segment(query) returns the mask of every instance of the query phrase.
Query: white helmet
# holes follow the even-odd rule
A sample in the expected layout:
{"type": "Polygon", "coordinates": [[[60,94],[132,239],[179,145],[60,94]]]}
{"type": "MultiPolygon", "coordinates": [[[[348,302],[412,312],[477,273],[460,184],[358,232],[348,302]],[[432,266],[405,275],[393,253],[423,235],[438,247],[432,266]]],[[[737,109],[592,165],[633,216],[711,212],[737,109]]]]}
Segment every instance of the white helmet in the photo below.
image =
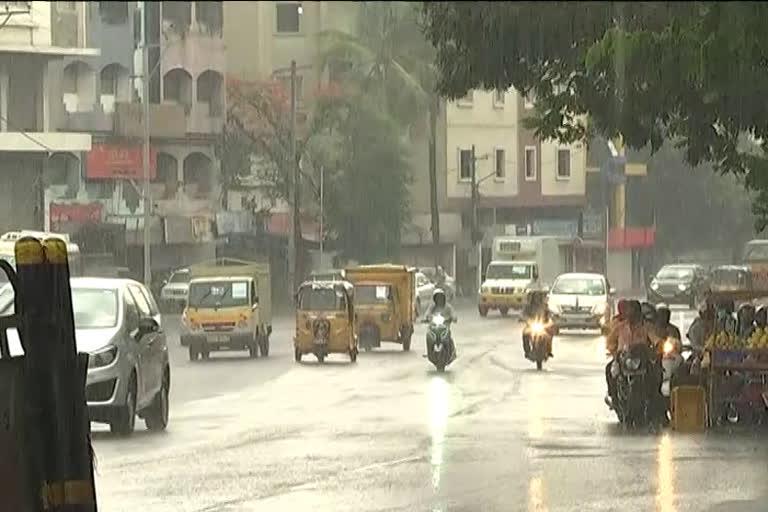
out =
{"type": "Polygon", "coordinates": [[[444,291],[440,288],[436,288],[433,292],[433,293],[432,297],[434,302],[438,301],[436,300],[438,296],[442,296],[445,302],[446,298],[446,295],[444,291]]]}

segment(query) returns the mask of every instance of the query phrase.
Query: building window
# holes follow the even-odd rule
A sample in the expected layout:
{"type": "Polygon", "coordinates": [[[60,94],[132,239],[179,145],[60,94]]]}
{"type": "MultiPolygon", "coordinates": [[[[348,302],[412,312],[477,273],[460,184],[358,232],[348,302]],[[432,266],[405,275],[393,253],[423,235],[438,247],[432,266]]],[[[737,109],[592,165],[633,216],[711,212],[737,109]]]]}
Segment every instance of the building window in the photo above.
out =
{"type": "Polygon", "coordinates": [[[102,20],[108,24],[125,24],[128,20],[128,3],[120,1],[99,1],[99,12],[102,20]]]}
{"type": "Polygon", "coordinates": [[[534,146],[529,146],[525,148],[525,157],[524,161],[525,167],[525,171],[524,175],[526,181],[536,181],[537,177],[537,172],[536,149],[534,146]]]}
{"type": "Polygon", "coordinates": [[[571,175],[570,158],[570,149],[558,149],[557,170],[557,179],[569,179],[571,175]]]}
{"type": "Polygon", "coordinates": [[[503,90],[495,90],[494,92],[493,101],[494,107],[503,107],[505,103],[505,91],[503,90]]]}
{"type": "Polygon", "coordinates": [[[505,149],[495,149],[495,178],[498,180],[503,180],[505,177],[505,149]]]}
{"type": "Polygon", "coordinates": [[[278,2],[276,5],[276,20],[277,18],[276,28],[278,33],[299,33],[301,25],[300,21],[303,10],[302,3],[300,2],[278,2]]]}
{"type": "Polygon", "coordinates": [[[467,181],[471,180],[472,174],[472,151],[469,149],[459,149],[459,179],[463,181],[467,181]]]}

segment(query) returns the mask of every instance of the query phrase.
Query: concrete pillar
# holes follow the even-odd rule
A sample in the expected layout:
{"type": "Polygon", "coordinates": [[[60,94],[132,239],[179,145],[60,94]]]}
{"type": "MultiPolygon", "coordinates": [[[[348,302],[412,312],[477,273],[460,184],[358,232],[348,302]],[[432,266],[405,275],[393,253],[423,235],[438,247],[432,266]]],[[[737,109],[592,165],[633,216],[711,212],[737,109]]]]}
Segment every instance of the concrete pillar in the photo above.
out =
{"type": "Polygon", "coordinates": [[[6,64],[0,64],[0,114],[2,114],[2,118],[0,118],[0,129],[3,133],[8,131],[8,124],[7,120],[9,116],[9,107],[8,103],[10,87],[8,70],[6,64]]]}

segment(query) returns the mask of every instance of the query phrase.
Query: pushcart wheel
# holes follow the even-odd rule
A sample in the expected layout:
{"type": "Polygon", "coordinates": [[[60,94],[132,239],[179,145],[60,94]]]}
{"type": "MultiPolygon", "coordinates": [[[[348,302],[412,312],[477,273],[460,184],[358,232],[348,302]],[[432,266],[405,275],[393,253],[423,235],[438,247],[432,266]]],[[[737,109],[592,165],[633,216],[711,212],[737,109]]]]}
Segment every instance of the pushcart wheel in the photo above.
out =
{"type": "Polygon", "coordinates": [[[301,362],[302,358],[302,354],[298,348],[296,348],[295,351],[294,355],[296,363],[297,362],[301,362]]]}

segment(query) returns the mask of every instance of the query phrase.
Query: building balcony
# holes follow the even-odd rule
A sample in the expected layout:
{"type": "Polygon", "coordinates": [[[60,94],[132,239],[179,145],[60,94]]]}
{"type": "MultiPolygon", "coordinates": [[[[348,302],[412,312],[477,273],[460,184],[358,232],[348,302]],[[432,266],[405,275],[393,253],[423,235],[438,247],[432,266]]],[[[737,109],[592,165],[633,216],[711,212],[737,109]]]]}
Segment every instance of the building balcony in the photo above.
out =
{"type": "MultiPolygon", "coordinates": [[[[184,105],[170,103],[150,104],[150,137],[183,138],[188,130],[184,105]]],[[[139,103],[127,103],[117,102],[115,106],[116,117],[115,124],[115,133],[119,136],[138,138],[143,137],[143,106],[139,103]]]]}
{"type": "Polygon", "coordinates": [[[86,111],[64,112],[61,128],[63,131],[74,132],[101,132],[110,133],[114,131],[115,127],[115,119],[112,113],[101,110],[86,111]]]}
{"type": "Polygon", "coordinates": [[[221,107],[212,109],[211,103],[204,103],[200,102],[192,105],[186,118],[186,132],[192,134],[221,134],[224,123],[224,113],[221,107]],[[210,113],[213,109],[213,115],[210,113]]]}

